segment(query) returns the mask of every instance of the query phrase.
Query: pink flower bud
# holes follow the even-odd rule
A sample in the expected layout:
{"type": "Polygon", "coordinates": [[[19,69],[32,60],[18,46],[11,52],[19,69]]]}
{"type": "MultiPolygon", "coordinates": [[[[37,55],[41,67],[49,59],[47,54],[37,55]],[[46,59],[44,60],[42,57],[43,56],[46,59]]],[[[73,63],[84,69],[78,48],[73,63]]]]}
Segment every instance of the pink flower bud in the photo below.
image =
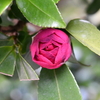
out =
{"type": "Polygon", "coordinates": [[[58,68],[67,61],[70,56],[72,52],[70,43],[70,39],[67,34],[62,31],[57,29],[47,28],[48,29],[44,29],[38,32],[39,33],[35,36],[33,41],[30,47],[31,54],[32,58],[33,61],[39,65],[44,68],[50,69],[54,69],[58,68]]]}

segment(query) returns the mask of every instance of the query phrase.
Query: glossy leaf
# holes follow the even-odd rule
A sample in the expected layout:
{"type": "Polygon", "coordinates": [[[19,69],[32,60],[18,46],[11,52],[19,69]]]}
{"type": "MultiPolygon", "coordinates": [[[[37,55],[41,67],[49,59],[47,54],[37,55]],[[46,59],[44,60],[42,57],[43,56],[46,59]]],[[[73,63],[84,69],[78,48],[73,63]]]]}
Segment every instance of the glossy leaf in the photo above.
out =
{"type": "Polygon", "coordinates": [[[18,53],[17,55],[17,59],[15,60],[17,60],[16,65],[17,70],[20,81],[26,81],[35,80],[39,80],[38,76],[37,75],[30,65],[29,65],[23,57],[18,53]]]}
{"type": "Polygon", "coordinates": [[[36,25],[44,27],[54,27],[65,28],[66,26],[66,25],[63,20],[60,14],[60,13],[57,8],[55,3],[51,0],[16,0],[18,6],[21,11],[26,18],[27,20],[36,25]]]}
{"type": "Polygon", "coordinates": [[[79,90],[79,89],[76,82],[74,77],[69,69],[66,65],[61,66],[60,68],[52,70],[46,69],[43,68],[40,75],[40,79],[38,89],[39,93],[38,94],[39,100],[48,100],[46,99],[51,100],[82,100],[79,90]]]}
{"type": "Polygon", "coordinates": [[[8,9],[6,8],[11,4],[12,0],[0,0],[0,15],[6,10],[4,9],[8,9]]]}
{"type": "Polygon", "coordinates": [[[84,45],[86,46],[91,50],[97,54],[100,55],[100,31],[93,25],[87,21],[83,20],[76,19],[72,20],[68,23],[66,30],[79,41],[84,45]]]}
{"type": "Polygon", "coordinates": [[[12,47],[0,47],[0,74],[3,74],[8,76],[12,76],[14,72],[15,66],[16,58],[15,54],[16,55],[14,51],[12,51],[12,47]]]}

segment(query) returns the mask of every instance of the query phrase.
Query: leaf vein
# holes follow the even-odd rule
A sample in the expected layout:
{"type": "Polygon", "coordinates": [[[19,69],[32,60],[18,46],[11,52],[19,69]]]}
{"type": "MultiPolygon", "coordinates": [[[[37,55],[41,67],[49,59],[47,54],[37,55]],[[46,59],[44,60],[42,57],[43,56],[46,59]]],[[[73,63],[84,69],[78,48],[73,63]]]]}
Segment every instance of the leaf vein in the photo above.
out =
{"type": "Polygon", "coordinates": [[[54,69],[54,74],[57,86],[58,96],[59,96],[59,100],[61,100],[61,96],[59,87],[58,80],[56,75],[56,71],[54,69]]]}
{"type": "Polygon", "coordinates": [[[9,55],[12,51],[12,48],[2,60],[0,63],[0,66],[3,62],[9,55]]]}
{"type": "MultiPolygon", "coordinates": [[[[30,0],[28,1],[32,4],[38,9],[49,17],[50,17],[55,20],[57,20],[51,16],[44,11],[32,2],[30,0]]],[[[56,6],[56,8],[57,8],[57,7],[56,6]]]]}

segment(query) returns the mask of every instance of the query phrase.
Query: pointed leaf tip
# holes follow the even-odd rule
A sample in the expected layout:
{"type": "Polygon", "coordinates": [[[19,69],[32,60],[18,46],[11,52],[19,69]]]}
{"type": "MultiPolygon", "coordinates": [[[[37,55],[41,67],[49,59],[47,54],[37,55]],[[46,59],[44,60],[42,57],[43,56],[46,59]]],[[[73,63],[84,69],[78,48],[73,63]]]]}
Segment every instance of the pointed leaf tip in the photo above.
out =
{"type": "Polygon", "coordinates": [[[38,76],[37,75],[33,69],[26,61],[18,52],[17,57],[17,59],[16,66],[18,74],[20,81],[28,81],[35,80],[39,80],[38,76]]]}
{"type": "Polygon", "coordinates": [[[11,4],[12,0],[0,0],[0,16],[7,8],[7,7],[11,4]]]}

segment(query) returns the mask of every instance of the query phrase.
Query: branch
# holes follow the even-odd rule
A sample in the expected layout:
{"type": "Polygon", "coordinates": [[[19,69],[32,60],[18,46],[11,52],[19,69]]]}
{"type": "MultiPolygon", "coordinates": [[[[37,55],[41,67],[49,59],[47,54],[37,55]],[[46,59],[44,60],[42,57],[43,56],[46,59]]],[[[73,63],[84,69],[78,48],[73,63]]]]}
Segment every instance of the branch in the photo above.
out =
{"type": "Polygon", "coordinates": [[[10,25],[6,27],[4,26],[0,26],[0,32],[4,33],[4,34],[12,36],[13,35],[15,35],[12,33],[15,33],[21,30],[22,30],[22,29],[26,23],[22,21],[20,21],[14,26],[10,25]]]}

